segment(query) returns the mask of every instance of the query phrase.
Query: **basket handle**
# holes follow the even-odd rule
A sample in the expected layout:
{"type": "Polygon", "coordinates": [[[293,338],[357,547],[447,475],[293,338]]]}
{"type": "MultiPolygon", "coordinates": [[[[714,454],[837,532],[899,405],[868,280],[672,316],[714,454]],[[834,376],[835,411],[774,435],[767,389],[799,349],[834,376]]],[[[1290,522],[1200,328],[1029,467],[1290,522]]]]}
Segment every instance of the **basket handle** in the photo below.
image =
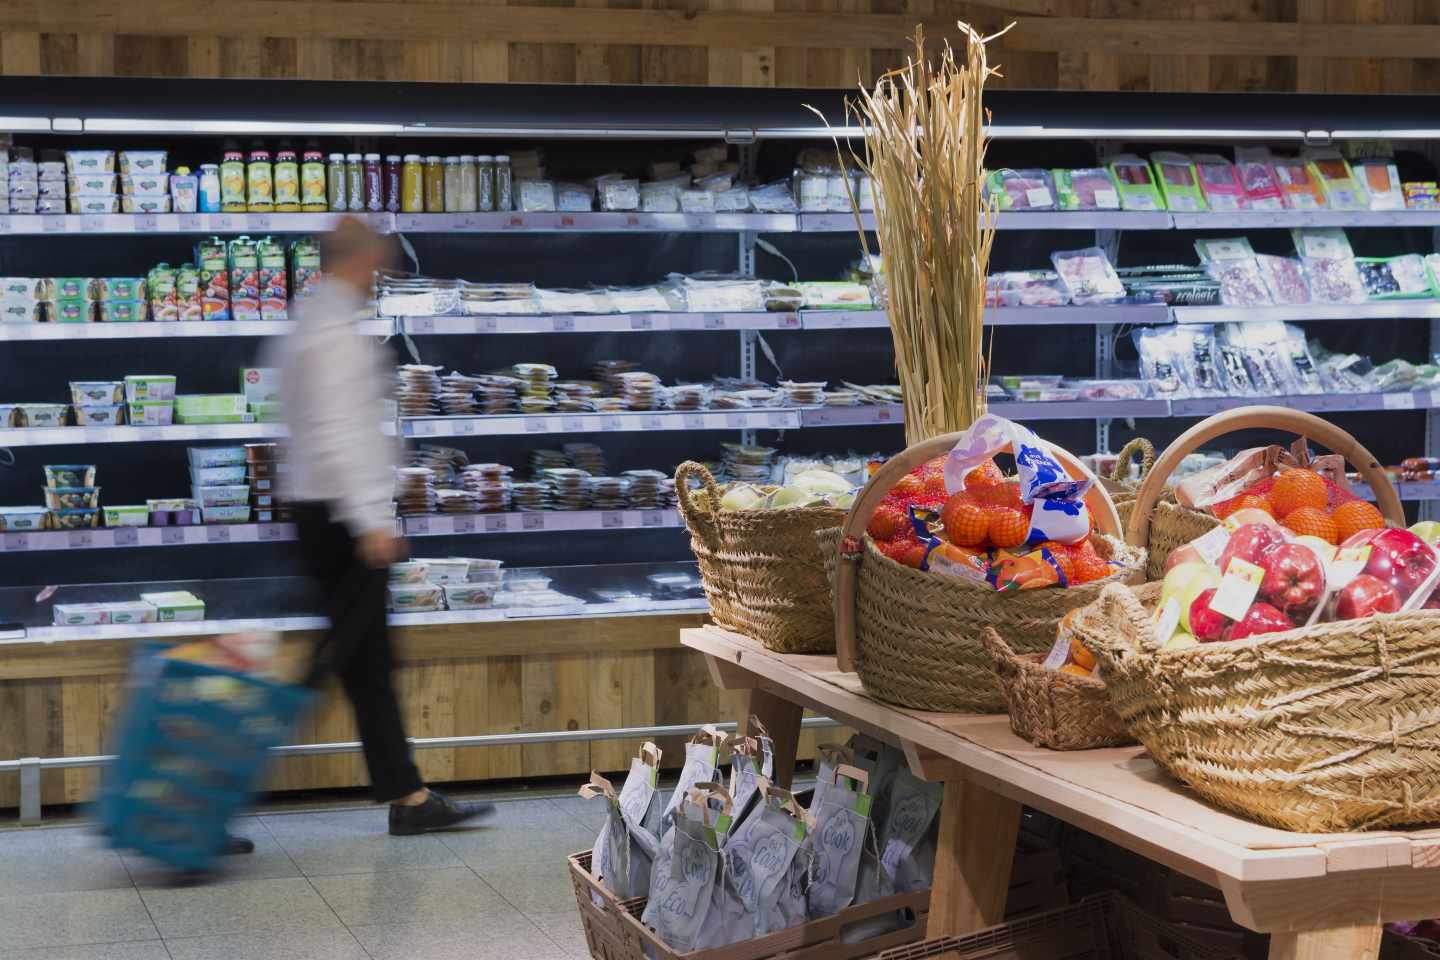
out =
{"type": "Polygon", "coordinates": [[[1017,655],[1011,647],[993,627],[986,626],[980,635],[981,643],[997,662],[1006,662],[1018,659],[1017,655]]]}
{"type": "Polygon", "coordinates": [[[1106,619],[1114,628],[1106,633],[1107,637],[1118,638],[1119,642],[1110,645],[1117,654],[1155,653],[1161,646],[1156,640],[1150,618],[1143,606],[1127,586],[1114,583],[1107,585],[1102,591],[1099,599],[1100,609],[1106,619]]]}
{"type": "Polygon", "coordinates": [[[1377,506],[1388,521],[1404,526],[1404,512],[1399,498],[1388,476],[1371,453],[1349,433],[1312,414],[1274,405],[1258,405],[1234,409],[1214,415],[1192,426],[1165,449],[1145,478],[1138,492],[1125,538],[1130,545],[1142,548],[1148,547],[1151,515],[1169,477],[1184,458],[1211,440],[1232,432],[1249,429],[1274,429],[1312,439],[1342,457],[1358,470],[1375,494],[1377,506]]]}
{"type": "MultiPolygon", "coordinates": [[[[843,526],[834,586],[834,605],[838,667],[841,671],[853,672],[855,668],[855,595],[859,558],[858,543],[875,510],[894,484],[904,475],[921,464],[953,449],[966,436],[963,431],[934,437],[911,446],[882,465],[853,503],[843,526]],[[856,548],[847,549],[847,542],[857,544],[856,548]]],[[[1092,471],[1067,451],[1051,444],[1048,451],[1074,476],[1082,476],[1093,481],[1085,499],[1099,532],[1118,538],[1122,536],[1121,522],[1112,499],[1092,471]]]]}
{"type": "Polygon", "coordinates": [[[686,520],[694,525],[697,531],[703,531],[712,542],[715,538],[714,512],[720,508],[721,496],[713,475],[704,464],[694,461],[685,461],[677,468],[675,476],[675,487],[678,504],[686,520]],[[699,478],[708,499],[708,508],[702,508],[690,489],[689,480],[693,477],[699,478]]]}
{"type": "Polygon", "coordinates": [[[1146,437],[1135,437],[1123,446],[1117,455],[1117,459],[1109,478],[1116,482],[1122,482],[1127,474],[1130,460],[1138,452],[1141,456],[1139,477],[1143,481],[1155,464],[1156,452],[1153,444],[1146,437]]]}

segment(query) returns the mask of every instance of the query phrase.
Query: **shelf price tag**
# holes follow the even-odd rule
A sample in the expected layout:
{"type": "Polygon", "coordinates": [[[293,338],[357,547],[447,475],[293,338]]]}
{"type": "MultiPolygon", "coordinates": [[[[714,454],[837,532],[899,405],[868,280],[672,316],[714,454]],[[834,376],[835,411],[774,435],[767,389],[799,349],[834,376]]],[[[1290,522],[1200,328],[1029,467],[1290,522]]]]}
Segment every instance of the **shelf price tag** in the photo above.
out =
{"type": "Polygon", "coordinates": [[[505,225],[506,227],[510,228],[523,229],[525,226],[525,218],[517,214],[509,217],[505,225]]]}
{"type": "Polygon", "coordinates": [[[573,332],[575,329],[575,318],[572,316],[555,316],[551,318],[552,330],[555,332],[573,332]]]}
{"type": "Polygon", "coordinates": [[[29,535],[25,533],[8,533],[0,537],[0,546],[6,552],[14,552],[25,551],[30,550],[29,535]]]}
{"type": "Polygon", "coordinates": [[[783,429],[787,427],[788,423],[788,419],[784,413],[771,413],[768,415],[769,425],[773,428],[778,428],[783,429]]]}
{"type": "Polygon", "coordinates": [[[267,230],[271,228],[271,216],[267,214],[249,214],[249,228],[257,230],[267,230]]]}
{"type": "Polygon", "coordinates": [[[134,221],[134,229],[138,232],[152,232],[158,230],[158,220],[157,215],[150,213],[136,215],[134,221]]]}
{"type": "Polygon", "coordinates": [[[1429,406],[1433,408],[1440,408],[1440,389],[1432,389],[1429,393],[1429,406]]]}
{"type": "Polygon", "coordinates": [[[139,540],[138,529],[134,527],[119,527],[114,530],[113,537],[113,543],[115,547],[132,546],[138,545],[139,540]]]}
{"type": "Polygon", "coordinates": [[[568,417],[562,419],[562,427],[565,432],[586,432],[586,425],[584,419],[577,417],[568,417]]]}
{"type": "Polygon", "coordinates": [[[227,543],[231,542],[231,529],[227,526],[206,526],[206,541],[209,543],[227,543]]]}
{"type": "Polygon", "coordinates": [[[436,431],[436,425],[434,421],[426,420],[413,421],[410,425],[412,434],[416,436],[427,436],[434,435],[436,431]]]}
{"type": "Polygon", "coordinates": [[[508,517],[502,514],[497,515],[488,515],[484,517],[484,532],[489,533],[505,533],[508,529],[508,517]]]}
{"type": "Polygon", "coordinates": [[[565,214],[560,216],[559,221],[559,226],[566,228],[573,228],[577,225],[573,215],[565,214]]]}
{"type": "Polygon", "coordinates": [[[474,230],[480,227],[481,222],[479,216],[475,214],[462,214],[457,221],[457,227],[462,230],[474,230]]]}
{"type": "Polygon", "coordinates": [[[630,326],[632,330],[652,330],[654,325],[652,317],[647,314],[635,314],[630,317],[630,326]]]}
{"type": "Polygon", "coordinates": [[[430,521],[426,518],[407,518],[405,522],[405,531],[407,535],[420,536],[427,535],[431,532],[430,521]]]}
{"type": "Polygon", "coordinates": [[[522,514],[522,529],[526,531],[539,531],[546,529],[546,521],[545,514],[538,512],[526,512],[522,514]]]}
{"type": "Polygon", "coordinates": [[[875,417],[876,422],[889,422],[894,419],[891,407],[885,406],[877,409],[875,417]]]}
{"type": "Polygon", "coordinates": [[[420,317],[412,317],[407,320],[407,325],[410,333],[424,335],[433,334],[435,329],[434,318],[427,316],[420,317]]]}
{"type": "Polygon", "coordinates": [[[211,217],[211,224],[212,228],[218,231],[229,231],[235,229],[234,216],[227,214],[213,214],[211,217]]]}
{"type": "Polygon", "coordinates": [[[66,232],[67,226],[67,217],[64,215],[46,215],[41,217],[41,231],[47,233],[61,233],[66,232]]]}
{"type": "Polygon", "coordinates": [[[661,430],[665,429],[665,423],[662,417],[653,415],[641,417],[641,425],[644,430],[661,430]]]}
{"type": "Polygon", "coordinates": [[[780,314],[777,318],[777,327],[781,329],[798,329],[801,325],[800,316],[796,313],[795,312],[780,314]]]}
{"type": "Polygon", "coordinates": [[[495,333],[498,328],[497,318],[491,316],[475,318],[475,333],[495,333]]]}
{"type": "Polygon", "coordinates": [[[167,526],[160,529],[161,533],[160,540],[162,545],[180,545],[186,543],[185,531],[183,527],[175,526],[167,526]]]}
{"type": "Polygon", "coordinates": [[[453,518],[453,532],[457,534],[467,534],[475,532],[475,518],[471,516],[457,516],[453,518]]]}
{"type": "Polygon", "coordinates": [[[641,523],[642,527],[653,528],[659,528],[664,526],[665,512],[660,510],[646,510],[641,512],[641,523]]]}
{"type": "Polygon", "coordinates": [[[620,417],[611,415],[613,416],[603,416],[600,420],[599,430],[613,432],[622,430],[622,422],[620,417]]]}
{"type": "Polygon", "coordinates": [[[257,529],[257,539],[264,542],[269,542],[278,541],[286,539],[286,531],[284,526],[280,524],[260,524],[257,529]]]}
{"type": "Polygon", "coordinates": [[[551,431],[551,427],[549,419],[545,417],[528,416],[524,418],[525,428],[525,432],[530,433],[547,433],[551,431]]]}
{"type": "Polygon", "coordinates": [[[0,215],[0,233],[8,233],[12,230],[10,215],[0,215]]]}
{"type": "Polygon", "coordinates": [[[733,429],[744,429],[750,426],[749,418],[748,414],[738,413],[725,414],[725,419],[726,425],[733,429]]]}
{"type": "Polygon", "coordinates": [[[94,535],[92,531],[88,530],[77,530],[68,532],[67,539],[67,546],[72,549],[79,549],[94,547],[94,535]]]}
{"type": "Polygon", "coordinates": [[[197,232],[203,230],[201,215],[194,213],[178,214],[178,229],[182,231],[193,231],[197,232]]]}
{"type": "Polygon", "coordinates": [[[1415,409],[1415,399],[1412,393],[1406,392],[1404,393],[1387,393],[1382,395],[1383,408],[1389,410],[1415,409]]]}
{"type": "Polygon", "coordinates": [[[702,328],[708,330],[713,330],[724,329],[726,325],[726,316],[723,314],[708,313],[702,315],[702,328]]]}
{"type": "Polygon", "coordinates": [[[696,430],[705,429],[705,419],[703,415],[697,414],[685,414],[683,417],[683,424],[686,430],[696,430]]]}
{"type": "Polygon", "coordinates": [[[600,517],[600,526],[602,530],[615,529],[619,529],[624,527],[624,520],[623,513],[619,511],[602,511],[600,517]]]}

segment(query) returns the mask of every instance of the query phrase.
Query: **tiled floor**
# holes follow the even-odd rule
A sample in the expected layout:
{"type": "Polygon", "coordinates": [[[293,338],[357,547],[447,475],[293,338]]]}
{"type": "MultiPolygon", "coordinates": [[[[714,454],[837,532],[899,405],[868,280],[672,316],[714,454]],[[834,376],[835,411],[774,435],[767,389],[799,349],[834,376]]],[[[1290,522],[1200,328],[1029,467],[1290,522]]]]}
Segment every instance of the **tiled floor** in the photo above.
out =
{"type": "Polygon", "coordinates": [[[572,960],[588,958],[565,865],[565,856],[592,844],[601,811],[574,796],[501,800],[497,816],[474,830],[409,838],[389,837],[385,809],[370,806],[299,812],[262,812],[238,824],[235,831],[256,841],[255,854],[226,859],[227,872],[215,885],[175,889],[165,885],[165,874],[151,863],[111,851],[82,825],[0,831],[0,960],[472,960],[572,960]]]}

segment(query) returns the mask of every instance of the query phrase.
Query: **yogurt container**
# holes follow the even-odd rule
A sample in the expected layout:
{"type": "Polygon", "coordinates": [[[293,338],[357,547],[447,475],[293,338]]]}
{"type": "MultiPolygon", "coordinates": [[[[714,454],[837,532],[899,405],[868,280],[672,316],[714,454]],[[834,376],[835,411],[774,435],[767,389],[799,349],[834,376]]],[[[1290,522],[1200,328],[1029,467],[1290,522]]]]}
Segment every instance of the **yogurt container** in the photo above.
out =
{"type": "Polygon", "coordinates": [[[148,310],[146,301],[134,300],[99,301],[95,306],[96,317],[97,322],[108,323],[141,322],[147,319],[148,310]]]}
{"type": "Polygon", "coordinates": [[[127,197],[168,198],[169,186],[169,175],[162,172],[122,173],[119,177],[120,192],[127,197]]]}
{"type": "Polygon", "coordinates": [[[218,485],[227,485],[246,484],[246,468],[244,463],[219,466],[199,467],[191,467],[190,472],[192,484],[201,487],[208,487],[218,485]]]}
{"type": "Polygon", "coordinates": [[[47,487],[43,489],[47,508],[51,510],[93,508],[98,506],[101,488],[93,486],[83,487],[47,487]]]}
{"type": "Polygon", "coordinates": [[[14,532],[19,531],[36,531],[45,529],[48,512],[45,507],[0,507],[0,531],[14,532]]]}
{"type": "Polygon", "coordinates": [[[108,150],[66,150],[65,154],[66,172],[71,176],[114,173],[115,169],[115,152],[108,150]]]}
{"type": "Polygon", "coordinates": [[[105,527],[143,527],[149,525],[150,509],[144,505],[124,505],[122,506],[108,506],[101,509],[105,527]]]}
{"type": "Polygon", "coordinates": [[[187,448],[187,455],[190,467],[194,469],[241,465],[246,464],[246,454],[244,446],[233,446],[229,447],[193,447],[187,448]]]}
{"type": "Polygon", "coordinates": [[[247,503],[242,505],[231,505],[209,506],[202,507],[202,521],[206,524],[221,524],[246,523],[250,521],[251,506],[247,503]]]}
{"type": "Polygon", "coordinates": [[[134,214],[139,213],[171,213],[172,202],[171,197],[167,194],[157,196],[139,195],[133,196],[127,195],[122,197],[120,202],[121,212],[134,214]]]}
{"type": "Polygon", "coordinates": [[[516,570],[506,571],[504,578],[504,587],[507,592],[522,593],[547,591],[553,578],[532,571],[516,570]]]}
{"type": "Polygon", "coordinates": [[[390,585],[408,585],[425,583],[427,579],[427,564],[422,561],[406,561],[390,565],[388,573],[390,585]]]}
{"type": "Polygon", "coordinates": [[[146,288],[145,279],[141,277],[100,277],[91,280],[91,294],[97,299],[104,301],[144,300],[146,296],[146,288]]]}
{"type": "Polygon", "coordinates": [[[43,468],[47,486],[52,488],[79,487],[95,487],[96,469],[95,465],[45,465],[43,468]]]}
{"type": "Polygon", "coordinates": [[[70,195],[79,195],[83,196],[98,195],[106,196],[115,194],[117,178],[115,174],[94,173],[94,174],[71,175],[68,179],[68,191],[70,195]]]}
{"type": "Polygon", "coordinates": [[[9,428],[14,425],[17,408],[15,404],[0,404],[0,429],[4,429],[9,428]]]}
{"type": "Polygon", "coordinates": [[[466,610],[487,608],[492,605],[496,588],[492,585],[473,583],[447,583],[442,588],[447,609],[452,610],[466,610]]]}
{"type": "Polygon", "coordinates": [[[436,611],[440,609],[443,596],[442,587],[429,583],[392,585],[387,587],[390,608],[397,613],[436,611]]]}
{"type": "Polygon", "coordinates": [[[53,606],[53,623],[58,626],[98,625],[155,622],[157,618],[156,607],[141,601],[128,602],[59,604],[53,606]]]}
{"type": "Polygon", "coordinates": [[[125,408],[123,404],[77,404],[75,407],[77,424],[83,426],[110,426],[123,423],[124,419],[123,413],[125,408]]]}
{"type": "Polygon", "coordinates": [[[152,426],[157,425],[169,425],[173,423],[174,406],[172,401],[133,401],[128,404],[130,423],[134,425],[152,426]]]}
{"type": "Polygon", "coordinates": [[[436,584],[463,583],[467,581],[469,576],[469,561],[462,559],[427,559],[425,563],[428,569],[428,578],[431,583],[436,584]]]}
{"type": "Polygon", "coordinates": [[[248,485],[244,483],[206,486],[192,486],[192,495],[202,508],[222,506],[248,506],[250,489],[248,485]]]}
{"type": "Polygon", "coordinates": [[[167,168],[168,157],[166,150],[125,150],[118,153],[118,169],[121,174],[136,175],[148,175],[163,174],[167,168]]]}
{"type": "Polygon", "coordinates": [[[29,404],[23,403],[17,405],[17,426],[37,428],[65,426],[69,407],[65,404],[29,404]]]}
{"type": "Polygon", "coordinates": [[[54,301],[51,308],[53,322],[60,323],[89,323],[94,321],[96,311],[94,302],[88,299],[78,298],[67,298],[54,301]]]}
{"type": "Polygon", "coordinates": [[[124,402],[124,381],[70,381],[70,387],[73,404],[115,404],[124,402]]]}
{"type": "Polygon", "coordinates": [[[132,404],[143,401],[173,401],[176,394],[176,378],[172,375],[130,375],[125,378],[126,400],[132,404]]]}
{"type": "Polygon", "coordinates": [[[203,601],[188,591],[166,591],[153,593],[141,593],[141,600],[155,608],[157,620],[161,622],[196,621],[204,619],[205,610],[203,601]]]}
{"type": "Polygon", "coordinates": [[[103,214],[116,213],[120,211],[120,197],[116,195],[72,195],[69,198],[70,213],[83,215],[88,214],[103,214]]]}

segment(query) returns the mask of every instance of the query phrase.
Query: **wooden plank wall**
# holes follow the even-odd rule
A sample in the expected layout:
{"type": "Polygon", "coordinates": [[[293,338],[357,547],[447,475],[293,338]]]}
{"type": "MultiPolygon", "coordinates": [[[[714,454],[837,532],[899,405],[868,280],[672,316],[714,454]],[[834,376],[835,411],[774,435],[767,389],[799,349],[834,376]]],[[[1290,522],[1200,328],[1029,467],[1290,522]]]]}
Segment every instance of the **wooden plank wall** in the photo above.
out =
{"type": "Polygon", "coordinates": [[[1209,91],[1422,92],[1440,89],[1440,3],[1435,0],[990,0],[974,4],[950,0],[525,0],[261,0],[247,4],[239,21],[223,3],[183,0],[8,0],[0,6],[0,72],[9,75],[84,75],[588,83],[644,83],[845,87],[873,77],[897,61],[917,21],[937,37],[962,17],[987,30],[1017,22],[993,54],[1006,73],[996,84],[1034,88],[1209,91]],[[237,36],[229,25],[239,22],[254,32],[237,36]]]}
{"type": "MultiPolygon", "coordinates": [[[[700,614],[457,627],[413,628],[398,630],[396,682],[409,735],[418,738],[556,730],[605,729],[742,720],[747,704],[746,694],[721,691],[713,684],[702,656],[678,647],[679,630],[705,621],[700,614]]],[[[112,734],[124,697],[127,644],[119,640],[21,647],[0,664],[0,759],[101,755],[113,749],[112,734]]],[[[610,741],[416,751],[416,760],[427,780],[435,783],[544,777],[583,777],[589,770],[624,771],[642,740],[610,741]]],[[[358,786],[369,782],[359,753],[282,760],[270,785],[276,791],[358,786]]],[[[294,733],[293,743],[344,742],[359,739],[348,702],[332,688],[294,733]]],[[[94,793],[96,770],[49,770],[42,775],[42,800],[47,804],[86,802],[94,793]]],[[[17,806],[18,776],[0,774],[0,810],[17,806]]],[[[682,740],[661,741],[667,768],[683,762],[682,740]]],[[[293,634],[286,649],[298,662],[308,656],[309,637],[293,634]]],[[[802,735],[801,757],[812,757],[817,733],[802,735]]],[[[836,730],[824,730],[826,738],[845,736],[836,730]]]]}

